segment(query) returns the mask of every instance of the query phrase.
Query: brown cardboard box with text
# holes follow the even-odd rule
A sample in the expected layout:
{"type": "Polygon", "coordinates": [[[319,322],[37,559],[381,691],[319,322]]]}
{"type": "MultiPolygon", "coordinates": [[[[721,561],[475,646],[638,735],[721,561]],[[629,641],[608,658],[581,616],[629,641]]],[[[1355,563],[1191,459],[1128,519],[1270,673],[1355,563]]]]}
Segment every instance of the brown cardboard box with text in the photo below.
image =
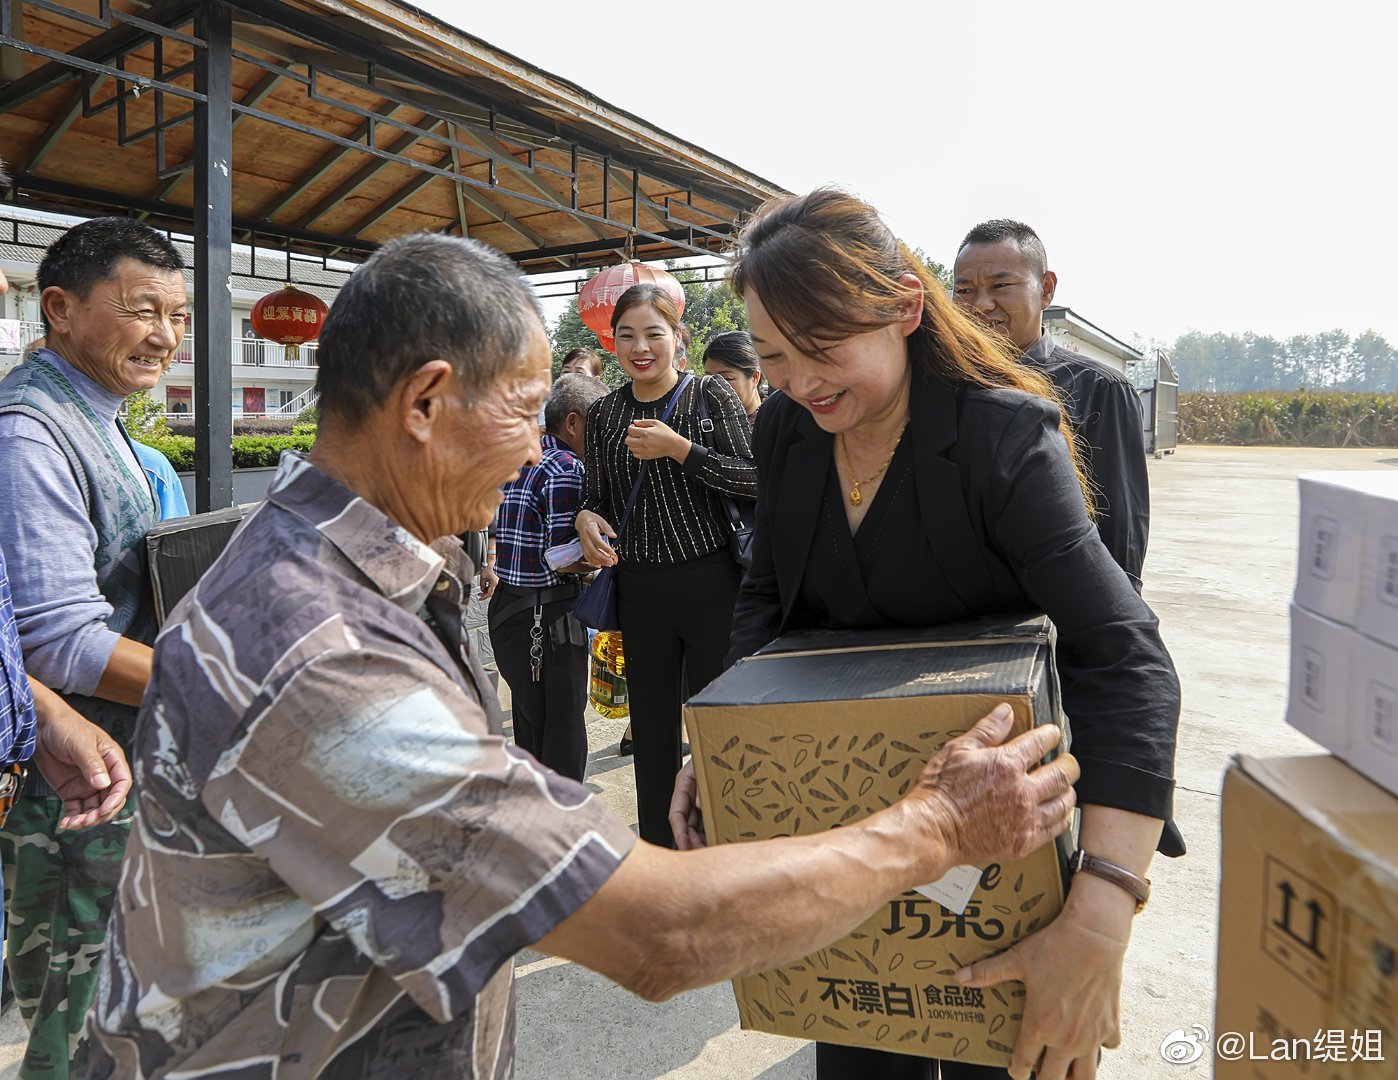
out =
{"type": "Polygon", "coordinates": [[[1257,760],[1239,755],[1225,777],[1215,1048],[1218,1080],[1386,1080],[1398,1074],[1398,814],[1398,799],[1331,756],[1257,760]]]}
{"type": "MultiPolygon", "coordinates": [[[[735,666],[688,703],[686,715],[710,844],[808,834],[857,822],[906,794],[932,753],[1004,700],[1014,708],[1016,735],[1034,724],[1062,722],[1052,658],[1052,628],[1042,616],[976,621],[931,629],[791,634],[735,666]]],[[[961,966],[997,953],[1048,923],[1062,908],[1067,837],[1020,861],[981,867],[980,881],[961,915],[913,890],[888,899],[864,924],[839,942],[784,967],[734,982],[743,1027],[800,1038],[990,1065],[1007,1065],[1023,1009],[1023,986],[1016,982],[982,990],[961,987],[952,975],[961,966]]],[[[805,903],[800,896],[772,896],[773,905],[805,903]]]]}

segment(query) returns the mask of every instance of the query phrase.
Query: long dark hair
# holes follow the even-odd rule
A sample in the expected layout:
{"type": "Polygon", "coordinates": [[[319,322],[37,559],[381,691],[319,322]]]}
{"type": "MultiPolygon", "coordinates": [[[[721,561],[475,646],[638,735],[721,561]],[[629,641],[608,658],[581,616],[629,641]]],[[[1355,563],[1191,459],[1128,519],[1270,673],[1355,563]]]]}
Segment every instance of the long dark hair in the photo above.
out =
{"type": "Polygon", "coordinates": [[[705,361],[712,359],[729,367],[742,372],[751,377],[760,374],[760,361],[752,342],[751,335],[744,331],[734,330],[717,335],[707,343],[703,356],[705,361]]]}
{"type": "MultiPolygon", "coordinates": [[[[917,291],[898,279],[913,273],[922,285],[922,322],[908,339],[909,359],[947,383],[1020,390],[1062,404],[1050,380],[1019,361],[1018,350],[956,306],[928,268],[890,230],[873,207],[841,189],[826,186],[807,194],[771,200],[761,207],[740,234],[730,285],[741,296],[748,288],[755,292],[782,335],[811,357],[821,357],[830,343],[897,323],[906,304],[917,297],[917,291]]],[[[1066,411],[1061,410],[1060,428],[1068,444],[1089,513],[1093,511],[1092,492],[1066,411]]]]}

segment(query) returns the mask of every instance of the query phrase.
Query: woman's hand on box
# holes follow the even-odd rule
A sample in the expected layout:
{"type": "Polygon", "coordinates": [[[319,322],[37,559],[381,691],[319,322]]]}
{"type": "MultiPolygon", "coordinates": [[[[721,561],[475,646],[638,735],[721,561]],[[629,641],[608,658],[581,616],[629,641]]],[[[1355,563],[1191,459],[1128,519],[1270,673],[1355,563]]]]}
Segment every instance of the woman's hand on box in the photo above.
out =
{"type": "Polygon", "coordinates": [[[1057,919],[1004,953],[962,969],[955,977],[966,986],[985,988],[1011,980],[1022,981],[1026,992],[1021,1030],[1013,1050],[1009,1073],[1014,1080],[1044,1080],[1093,1080],[1097,1077],[1098,1049],[1120,1046],[1120,1000],[1127,940],[1115,931],[1091,924],[1068,907],[1057,919]]]}
{"type": "Polygon", "coordinates": [[[684,764],[677,776],[669,812],[669,820],[677,846],[681,851],[694,850],[707,846],[699,799],[695,769],[692,760],[684,764]]]}
{"type": "MultiPolygon", "coordinates": [[[[1020,1035],[1014,1048],[1010,1073],[1017,1080],[1026,1080],[1033,1069],[1036,1080],[1096,1080],[1098,1048],[1116,1048],[1120,1043],[1120,998],[1124,958],[1136,912],[1136,897],[1114,882],[1088,874],[1075,874],[1062,912],[1053,922],[1004,953],[959,971],[957,977],[965,986],[986,987],[1011,979],[1025,984],[1026,998],[1020,1035]]],[[[1145,877],[1164,822],[1115,808],[1090,803],[1081,808],[1081,847],[1145,877]]]]}

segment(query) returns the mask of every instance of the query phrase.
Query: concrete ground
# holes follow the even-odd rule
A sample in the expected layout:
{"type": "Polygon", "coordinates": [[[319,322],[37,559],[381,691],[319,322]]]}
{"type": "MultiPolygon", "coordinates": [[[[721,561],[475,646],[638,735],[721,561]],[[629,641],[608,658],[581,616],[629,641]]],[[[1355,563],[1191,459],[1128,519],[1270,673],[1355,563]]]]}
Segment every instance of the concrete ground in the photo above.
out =
{"type": "MultiPolygon", "coordinates": [[[[1283,724],[1287,677],[1288,605],[1294,577],[1297,539],[1297,473],[1325,469],[1359,470],[1398,466],[1398,451],[1208,447],[1185,447],[1173,456],[1150,462],[1153,516],[1144,595],[1157,613],[1183,683],[1184,701],[1178,748],[1176,816],[1191,851],[1185,859],[1155,861],[1153,902],[1137,922],[1126,971],[1123,1048],[1105,1055],[1099,1074],[1104,1080],[1163,1080],[1211,1074],[1208,1059],[1186,1066],[1165,1064],[1158,1051],[1167,1033],[1199,1023],[1212,1030],[1218,882],[1218,826],[1222,777],[1231,755],[1240,751],[1262,756],[1318,752],[1316,745],[1283,724]]],[[[810,1044],[738,1030],[734,1000],[726,984],[687,994],[663,1005],[649,1005],[578,966],[527,952],[518,959],[518,1070],[520,1080],[550,1080],[565,1076],[630,1080],[670,1077],[688,1080],[793,1080],[814,1076],[814,1056],[810,1044]]],[[[596,792],[628,820],[634,822],[634,782],[629,760],[615,756],[624,721],[608,721],[589,711],[591,762],[588,779],[596,792]]],[[[0,1021],[0,1080],[16,1076],[24,1032],[13,1008],[0,1021]]]]}

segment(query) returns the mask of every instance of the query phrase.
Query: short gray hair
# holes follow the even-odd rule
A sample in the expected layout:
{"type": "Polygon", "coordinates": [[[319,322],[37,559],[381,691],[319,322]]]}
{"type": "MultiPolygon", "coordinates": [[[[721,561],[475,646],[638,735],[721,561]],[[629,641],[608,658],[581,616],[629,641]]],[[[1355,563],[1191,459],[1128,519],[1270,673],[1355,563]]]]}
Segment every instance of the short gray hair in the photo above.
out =
{"type": "Polygon", "coordinates": [[[585,418],[592,404],[609,393],[610,389],[604,382],[592,376],[579,373],[565,373],[556,380],[544,410],[544,425],[546,433],[556,435],[561,431],[568,416],[575,413],[585,418]]]}
{"type": "Polygon", "coordinates": [[[509,371],[522,365],[533,327],[542,325],[542,310],[532,288],[510,259],[478,241],[425,232],[389,241],[349,277],[332,306],[319,338],[317,387],[323,412],[347,421],[361,420],[382,404],[398,381],[432,359],[449,360],[469,400],[509,371]]]}

